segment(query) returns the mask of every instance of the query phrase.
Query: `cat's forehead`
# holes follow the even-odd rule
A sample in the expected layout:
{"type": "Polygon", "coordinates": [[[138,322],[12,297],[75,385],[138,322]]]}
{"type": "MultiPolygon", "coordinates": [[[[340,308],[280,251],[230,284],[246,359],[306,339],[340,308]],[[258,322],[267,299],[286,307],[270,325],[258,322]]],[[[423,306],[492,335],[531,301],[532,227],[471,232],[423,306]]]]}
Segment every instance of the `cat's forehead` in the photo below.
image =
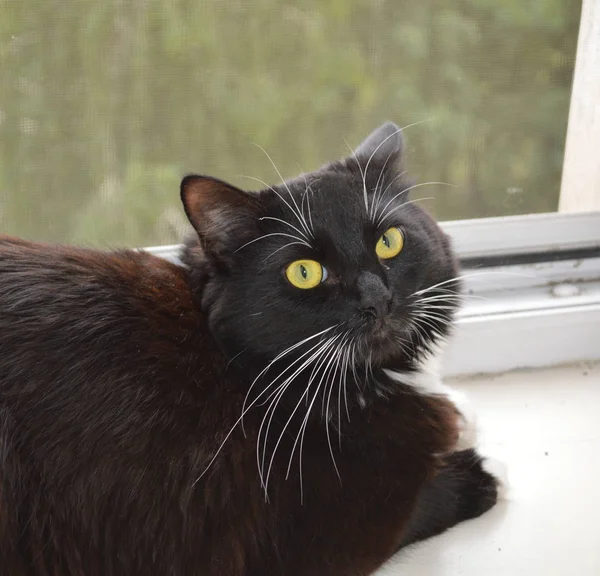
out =
{"type": "MultiPolygon", "coordinates": [[[[271,188],[266,231],[272,232],[276,231],[276,235],[270,237],[277,257],[286,260],[293,253],[307,257],[311,255],[329,265],[343,267],[338,270],[350,275],[365,265],[365,259],[374,258],[373,248],[380,232],[373,211],[376,186],[376,181],[363,182],[362,173],[339,169],[307,175],[271,188]]],[[[378,190],[382,190],[381,181],[378,190]]]]}
{"type": "Polygon", "coordinates": [[[346,236],[351,233],[358,233],[369,227],[374,228],[377,224],[377,213],[385,204],[391,190],[396,190],[398,182],[392,182],[391,178],[384,173],[375,169],[365,175],[364,171],[354,170],[344,166],[335,167],[311,174],[304,175],[284,184],[275,187],[274,209],[284,215],[289,222],[304,219],[309,227],[326,232],[333,236],[346,236]]]}
{"type": "Polygon", "coordinates": [[[350,173],[308,175],[305,179],[295,181],[279,187],[277,200],[278,208],[289,222],[293,222],[299,225],[301,219],[311,233],[318,237],[326,237],[335,244],[343,244],[349,237],[361,234],[365,227],[369,225],[369,220],[362,191],[362,183],[350,173]]]}

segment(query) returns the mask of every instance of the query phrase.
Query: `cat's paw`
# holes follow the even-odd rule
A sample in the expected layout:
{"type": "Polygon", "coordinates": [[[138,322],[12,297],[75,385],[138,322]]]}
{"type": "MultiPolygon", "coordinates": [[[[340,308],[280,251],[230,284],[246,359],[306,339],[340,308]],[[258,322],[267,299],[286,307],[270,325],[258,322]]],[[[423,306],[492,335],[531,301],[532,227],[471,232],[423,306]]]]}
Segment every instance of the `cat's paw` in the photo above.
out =
{"type": "Polygon", "coordinates": [[[482,467],[486,473],[493,477],[496,481],[497,499],[505,501],[510,499],[510,486],[507,466],[502,461],[492,458],[487,458],[483,458],[482,467]]]}
{"type": "Polygon", "coordinates": [[[499,499],[502,481],[498,477],[495,471],[490,473],[486,465],[487,460],[480,456],[472,448],[464,451],[453,454],[453,467],[460,472],[459,479],[459,486],[457,497],[460,513],[460,521],[466,520],[478,517],[494,507],[499,499]]]}

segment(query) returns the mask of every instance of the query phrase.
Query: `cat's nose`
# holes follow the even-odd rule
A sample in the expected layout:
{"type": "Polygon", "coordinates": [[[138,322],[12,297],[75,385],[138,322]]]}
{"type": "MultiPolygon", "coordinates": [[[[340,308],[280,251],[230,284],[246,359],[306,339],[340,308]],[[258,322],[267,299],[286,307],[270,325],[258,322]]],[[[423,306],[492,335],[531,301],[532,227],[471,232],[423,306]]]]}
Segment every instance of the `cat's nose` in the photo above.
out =
{"type": "Polygon", "coordinates": [[[366,271],[359,276],[357,283],[359,294],[359,305],[360,311],[367,315],[379,320],[383,320],[389,312],[392,297],[391,293],[380,277],[373,273],[366,271]]]}

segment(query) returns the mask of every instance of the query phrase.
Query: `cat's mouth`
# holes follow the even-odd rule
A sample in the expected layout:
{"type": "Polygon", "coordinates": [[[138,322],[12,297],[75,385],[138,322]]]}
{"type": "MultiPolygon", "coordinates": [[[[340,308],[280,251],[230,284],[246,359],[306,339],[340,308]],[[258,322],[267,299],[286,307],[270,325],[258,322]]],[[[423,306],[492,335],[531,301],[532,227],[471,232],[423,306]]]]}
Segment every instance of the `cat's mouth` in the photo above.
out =
{"type": "Polygon", "coordinates": [[[373,322],[368,331],[368,338],[371,339],[373,344],[382,343],[388,340],[392,334],[393,331],[390,325],[390,322],[385,319],[377,320],[373,322]]]}
{"type": "Polygon", "coordinates": [[[373,319],[373,321],[363,324],[361,331],[362,354],[365,361],[369,361],[382,362],[391,358],[396,357],[405,353],[406,344],[409,340],[409,323],[401,321],[389,315],[381,319],[373,319]]]}

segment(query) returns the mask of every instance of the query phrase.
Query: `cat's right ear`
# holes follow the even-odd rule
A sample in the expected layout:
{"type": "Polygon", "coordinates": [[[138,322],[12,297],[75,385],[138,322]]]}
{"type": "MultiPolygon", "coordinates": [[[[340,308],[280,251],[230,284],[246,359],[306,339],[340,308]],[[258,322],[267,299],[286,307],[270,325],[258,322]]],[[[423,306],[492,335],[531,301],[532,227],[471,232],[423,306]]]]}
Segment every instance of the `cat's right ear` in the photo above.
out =
{"type": "Polygon", "coordinates": [[[386,122],[378,128],[373,131],[354,151],[355,157],[366,163],[373,159],[377,162],[384,163],[391,159],[392,163],[396,162],[401,158],[404,147],[404,143],[402,135],[402,128],[391,122],[386,122]]]}
{"type": "Polygon", "coordinates": [[[187,217],[198,234],[204,251],[209,258],[223,260],[250,237],[257,233],[257,221],[261,208],[260,202],[256,194],[247,193],[218,179],[197,175],[188,175],[182,180],[180,188],[181,197],[187,217]]]}

